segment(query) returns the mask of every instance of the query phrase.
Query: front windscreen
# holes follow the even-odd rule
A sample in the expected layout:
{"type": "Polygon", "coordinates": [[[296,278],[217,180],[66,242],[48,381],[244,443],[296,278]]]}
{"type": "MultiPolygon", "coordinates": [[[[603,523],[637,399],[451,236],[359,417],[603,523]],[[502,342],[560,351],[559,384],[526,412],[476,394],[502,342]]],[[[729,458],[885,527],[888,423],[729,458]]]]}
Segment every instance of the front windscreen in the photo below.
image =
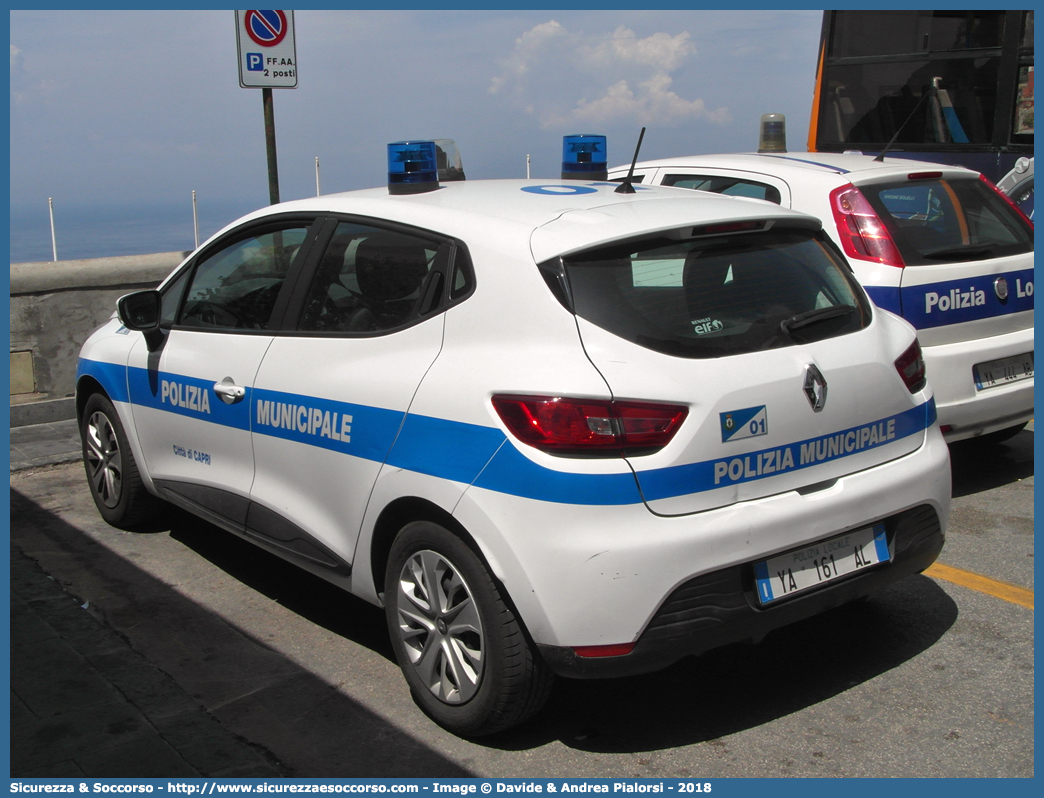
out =
{"type": "Polygon", "coordinates": [[[710,358],[806,343],[863,329],[870,321],[869,305],[848,270],[818,236],[804,231],[770,231],[668,242],[664,239],[637,241],[571,255],[563,260],[576,315],[640,346],[680,357],[710,358]]]}

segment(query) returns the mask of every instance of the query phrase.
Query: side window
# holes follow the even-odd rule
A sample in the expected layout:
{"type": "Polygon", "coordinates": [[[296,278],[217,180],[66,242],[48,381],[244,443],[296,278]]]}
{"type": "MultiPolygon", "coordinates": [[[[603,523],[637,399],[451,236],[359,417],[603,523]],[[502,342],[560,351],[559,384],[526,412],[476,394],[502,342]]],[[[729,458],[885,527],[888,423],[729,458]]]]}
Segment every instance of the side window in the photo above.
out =
{"type": "Polygon", "coordinates": [[[451,248],[449,243],[350,222],[340,222],[322,257],[307,296],[299,325],[300,331],[363,333],[384,331],[400,327],[438,307],[442,297],[444,267],[451,248]]]}
{"type": "Polygon", "coordinates": [[[194,328],[263,330],[267,329],[276,300],[290,267],[308,232],[306,224],[268,231],[241,239],[200,261],[196,266],[189,285],[179,321],[180,325],[194,328]]]}
{"type": "Polygon", "coordinates": [[[457,247],[454,257],[453,278],[450,299],[455,300],[467,295],[474,283],[470,259],[464,247],[457,247]]]}
{"type": "Polygon", "coordinates": [[[161,300],[161,324],[168,326],[173,323],[176,314],[178,310],[190,270],[186,269],[163,289],[161,300]]]}
{"type": "Polygon", "coordinates": [[[731,196],[738,196],[764,200],[777,204],[781,204],[781,196],[778,189],[768,184],[740,178],[716,176],[682,175],[666,175],[662,181],[663,185],[706,191],[731,196]]]}

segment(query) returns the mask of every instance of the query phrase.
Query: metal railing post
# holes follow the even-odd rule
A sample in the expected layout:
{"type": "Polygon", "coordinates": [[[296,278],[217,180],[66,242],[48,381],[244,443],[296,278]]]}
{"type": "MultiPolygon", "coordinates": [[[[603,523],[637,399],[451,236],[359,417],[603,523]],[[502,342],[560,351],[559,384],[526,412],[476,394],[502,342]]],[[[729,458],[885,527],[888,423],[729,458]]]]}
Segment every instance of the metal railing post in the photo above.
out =
{"type": "Polygon", "coordinates": [[[53,261],[57,262],[58,258],[57,257],[56,240],[52,198],[48,197],[48,201],[50,220],[51,235],[52,245],[53,261]]]}

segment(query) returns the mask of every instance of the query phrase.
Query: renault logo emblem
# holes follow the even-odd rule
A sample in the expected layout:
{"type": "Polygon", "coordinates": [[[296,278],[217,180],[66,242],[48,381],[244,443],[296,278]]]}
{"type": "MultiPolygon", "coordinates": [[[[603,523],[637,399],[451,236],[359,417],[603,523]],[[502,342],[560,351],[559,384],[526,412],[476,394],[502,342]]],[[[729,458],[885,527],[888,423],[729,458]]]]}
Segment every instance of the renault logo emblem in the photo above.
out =
{"type": "Polygon", "coordinates": [[[825,379],[819,369],[813,364],[808,364],[805,369],[804,388],[804,392],[814,412],[820,412],[825,405],[827,394],[827,384],[825,379]]]}
{"type": "Polygon", "coordinates": [[[995,292],[999,300],[1003,302],[1008,298],[1008,285],[1005,277],[1001,276],[994,281],[994,286],[995,292]]]}

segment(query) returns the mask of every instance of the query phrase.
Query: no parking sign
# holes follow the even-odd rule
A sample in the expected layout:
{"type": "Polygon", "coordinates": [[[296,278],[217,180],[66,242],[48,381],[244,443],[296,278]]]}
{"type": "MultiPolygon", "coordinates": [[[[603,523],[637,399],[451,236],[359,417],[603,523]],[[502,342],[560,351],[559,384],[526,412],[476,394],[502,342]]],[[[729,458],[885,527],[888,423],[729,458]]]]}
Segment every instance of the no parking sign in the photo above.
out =
{"type": "Polygon", "coordinates": [[[297,62],[292,11],[270,10],[235,11],[240,85],[245,88],[297,88],[297,62]]]}

